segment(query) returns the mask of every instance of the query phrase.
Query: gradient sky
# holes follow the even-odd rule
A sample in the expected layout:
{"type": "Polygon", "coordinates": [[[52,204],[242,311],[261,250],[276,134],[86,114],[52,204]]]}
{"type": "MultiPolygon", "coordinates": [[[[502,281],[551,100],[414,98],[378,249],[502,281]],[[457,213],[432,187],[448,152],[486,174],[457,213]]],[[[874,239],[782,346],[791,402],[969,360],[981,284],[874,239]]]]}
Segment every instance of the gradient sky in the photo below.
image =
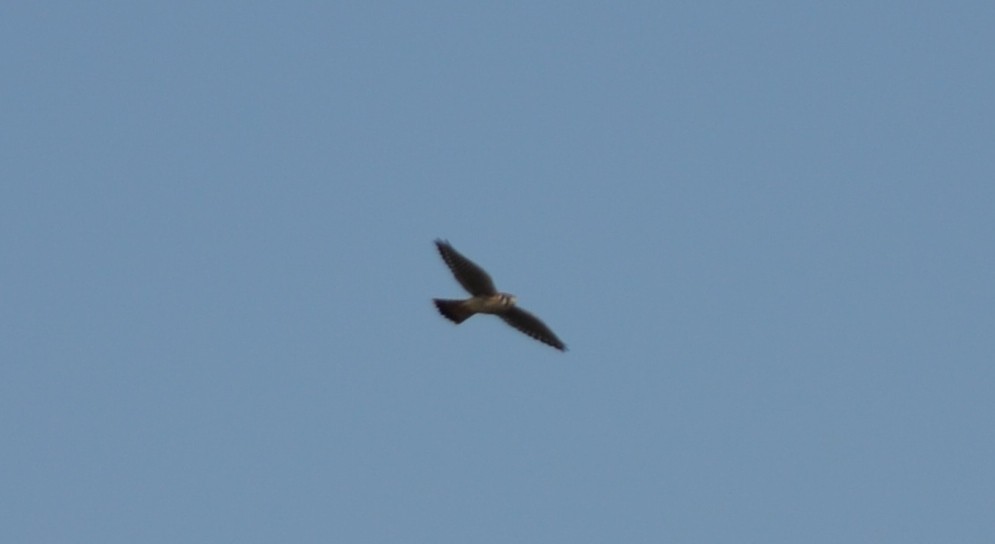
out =
{"type": "Polygon", "coordinates": [[[0,541],[14,543],[338,542],[961,543],[995,541],[995,5],[991,2],[693,2],[315,2],[9,2],[0,7],[0,541]],[[456,327],[438,316],[429,299],[462,294],[431,243],[445,237],[548,323],[571,349],[561,354],[484,315],[456,327]]]}

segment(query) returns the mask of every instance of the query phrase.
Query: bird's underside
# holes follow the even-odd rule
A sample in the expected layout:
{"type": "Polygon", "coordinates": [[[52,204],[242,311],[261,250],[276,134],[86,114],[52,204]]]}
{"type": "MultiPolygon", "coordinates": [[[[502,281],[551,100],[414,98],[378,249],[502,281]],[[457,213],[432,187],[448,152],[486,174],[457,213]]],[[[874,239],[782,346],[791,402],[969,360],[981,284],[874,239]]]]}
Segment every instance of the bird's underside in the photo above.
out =
{"type": "Polygon", "coordinates": [[[566,351],[566,346],[541,320],[516,305],[516,299],[513,295],[498,292],[487,272],[458,252],[446,241],[436,239],[435,243],[442,258],[456,279],[471,296],[467,299],[433,299],[438,311],[446,318],[458,324],[478,313],[496,315],[516,329],[533,338],[562,351],[566,351]]]}

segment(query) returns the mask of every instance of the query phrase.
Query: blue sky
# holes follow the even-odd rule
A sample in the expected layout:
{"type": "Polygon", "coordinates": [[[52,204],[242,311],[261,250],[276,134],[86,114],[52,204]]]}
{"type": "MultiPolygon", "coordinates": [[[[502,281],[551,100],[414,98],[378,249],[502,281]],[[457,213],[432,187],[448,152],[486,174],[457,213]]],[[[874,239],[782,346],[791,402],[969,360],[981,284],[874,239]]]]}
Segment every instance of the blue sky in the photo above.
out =
{"type": "Polygon", "coordinates": [[[989,1],[913,5],[907,2],[449,3],[54,3],[11,3],[0,8],[0,388],[0,540],[7,542],[826,542],[987,542],[995,538],[995,65],[995,8],[989,1]],[[437,315],[429,299],[461,294],[432,246],[445,237],[548,323],[571,349],[561,354],[485,315],[456,327],[437,315]]]}

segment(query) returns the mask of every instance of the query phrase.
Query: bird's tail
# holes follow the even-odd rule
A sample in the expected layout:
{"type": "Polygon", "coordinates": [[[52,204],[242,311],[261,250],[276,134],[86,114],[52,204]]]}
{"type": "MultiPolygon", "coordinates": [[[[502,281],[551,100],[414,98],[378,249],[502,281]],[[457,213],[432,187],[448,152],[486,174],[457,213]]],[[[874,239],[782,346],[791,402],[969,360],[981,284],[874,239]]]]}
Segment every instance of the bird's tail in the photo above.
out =
{"type": "Polygon", "coordinates": [[[458,300],[433,299],[434,303],[438,310],[443,316],[457,324],[461,323],[473,315],[474,312],[466,307],[465,301],[458,300]]]}

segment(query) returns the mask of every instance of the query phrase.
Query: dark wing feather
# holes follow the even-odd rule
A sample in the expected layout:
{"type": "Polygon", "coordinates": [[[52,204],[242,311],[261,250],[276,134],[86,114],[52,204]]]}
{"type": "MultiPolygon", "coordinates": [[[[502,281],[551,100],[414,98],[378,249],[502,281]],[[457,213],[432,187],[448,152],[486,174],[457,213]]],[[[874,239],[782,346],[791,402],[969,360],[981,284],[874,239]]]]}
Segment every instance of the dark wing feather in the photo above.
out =
{"type": "Polygon", "coordinates": [[[562,351],[566,351],[566,346],[543,322],[533,315],[516,306],[498,315],[508,324],[531,337],[562,351]]]}
{"type": "Polygon", "coordinates": [[[490,276],[480,267],[455,250],[448,242],[436,239],[435,243],[441,256],[457,280],[467,292],[475,296],[495,295],[497,291],[490,276]]]}

